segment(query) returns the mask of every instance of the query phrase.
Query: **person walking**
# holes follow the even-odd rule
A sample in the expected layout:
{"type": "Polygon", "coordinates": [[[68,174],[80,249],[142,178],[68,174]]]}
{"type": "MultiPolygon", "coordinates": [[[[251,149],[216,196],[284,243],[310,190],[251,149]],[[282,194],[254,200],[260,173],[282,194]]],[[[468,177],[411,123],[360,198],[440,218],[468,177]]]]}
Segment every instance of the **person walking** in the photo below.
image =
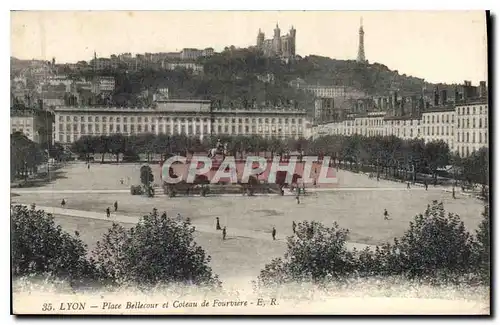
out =
{"type": "Polygon", "coordinates": [[[226,227],[224,227],[222,231],[222,236],[224,241],[226,238],[226,233],[227,235],[226,227]]]}
{"type": "Polygon", "coordinates": [[[272,232],[272,236],[273,240],[276,240],[276,231],[275,227],[273,227],[272,232]]]}
{"type": "Polygon", "coordinates": [[[64,208],[66,204],[65,199],[62,199],[61,204],[62,208],[64,208]]]}
{"type": "Polygon", "coordinates": [[[118,208],[118,204],[116,200],[114,203],[114,211],[116,212],[118,208]]]}
{"type": "Polygon", "coordinates": [[[110,209],[108,206],[106,209],[106,214],[107,218],[110,218],[110,209]]]}
{"type": "Polygon", "coordinates": [[[389,215],[386,209],[384,209],[384,220],[389,220],[389,216],[388,218],[389,215]]]}
{"type": "Polygon", "coordinates": [[[407,183],[407,189],[411,189],[409,180],[407,183]]]}
{"type": "Polygon", "coordinates": [[[424,186],[426,191],[428,190],[428,185],[426,179],[424,182],[424,186]]]}
{"type": "Polygon", "coordinates": [[[300,199],[298,194],[297,193],[296,198],[297,204],[300,204],[300,199]]]}
{"type": "Polygon", "coordinates": [[[292,223],[292,228],[294,235],[296,232],[296,224],[294,220],[292,223]]]}
{"type": "Polygon", "coordinates": [[[453,199],[456,199],[455,188],[454,186],[452,189],[452,195],[453,199]]]}
{"type": "Polygon", "coordinates": [[[216,217],[216,230],[221,230],[220,222],[219,217],[216,217]]]}

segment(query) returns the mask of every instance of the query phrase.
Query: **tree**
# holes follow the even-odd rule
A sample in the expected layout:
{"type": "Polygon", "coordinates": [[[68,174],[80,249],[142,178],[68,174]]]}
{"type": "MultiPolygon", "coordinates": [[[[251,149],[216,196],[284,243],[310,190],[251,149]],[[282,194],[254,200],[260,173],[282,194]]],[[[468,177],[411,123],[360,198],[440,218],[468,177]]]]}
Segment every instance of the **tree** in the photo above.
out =
{"type": "Polygon", "coordinates": [[[449,164],[450,155],[450,151],[448,145],[444,141],[440,140],[438,141],[434,141],[426,143],[424,153],[428,168],[432,171],[435,181],[437,181],[437,170],[444,167],[449,164]]]}
{"type": "Polygon", "coordinates": [[[49,275],[69,280],[90,279],[95,279],[97,273],[91,262],[86,259],[86,247],[76,232],[74,237],[55,224],[53,216],[42,210],[29,209],[24,206],[16,205],[11,208],[11,267],[13,276],[38,275],[49,275]]]}
{"type": "Polygon", "coordinates": [[[108,142],[108,149],[112,154],[116,155],[116,162],[119,163],[119,157],[120,153],[124,153],[126,149],[126,142],[124,137],[120,134],[114,134],[109,137],[108,142]]]}
{"type": "Polygon", "coordinates": [[[217,287],[221,284],[217,276],[213,274],[209,264],[211,256],[207,256],[203,249],[194,242],[194,229],[189,222],[179,222],[171,218],[159,215],[156,209],[153,212],[143,216],[137,225],[127,231],[122,226],[114,225],[98,244],[92,254],[101,273],[115,283],[131,283],[148,287],[160,284],[168,284],[179,283],[217,287]]]}
{"type": "Polygon", "coordinates": [[[93,145],[94,145],[96,141],[95,137],[88,136],[84,136],[79,138],[79,139],[72,143],[71,147],[71,151],[85,157],[85,160],[88,161],[91,153],[94,153],[94,149],[93,145]]]}
{"type": "Polygon", "coordinates": [[[101,135],[101,136],[94,138],[93,145],[95,152],[100,153],[101,153],[101,162],[104,163],[105,154],[109,152],[109,137],[104,135],[101,135]]]}
{"type": "Polygon", "coordinates": [[[154,175],[153,175],[151,167],[148,165],[143,165],[140,170],[140,176],[141,182],[145,188],[145,192],[148,193],[148,196],[152,196],[152,194],[153,190],[151,185],[154,181],[154,175]]]}
{"type": "Polygon", "coordinates": [[[260,284],[264,286],[294,282],[310,281],[319,282],[329,279],[334,278],[338,279],[346,277],[354,270],[354,255],[347,249],[346,242],[348,234],[348,230],[340,228],[336,222],[330,227],[326,227],[320,223],[314,221],[310,222],[304,221],[297,225],[296,235],[287,238],[287,244],[288,248],[283,259],[275,259],[262,270],[258,279],[260,284]]]}
{"type": "Polygon", "coordinates": [[[52,145],[49,144],[49,156],[54,159],[55,159],[58,161],[62,161],[64,158],[64,151],[65,153],[64,147],[59,143],[57,142],[52,145]]]}
{"type": "Polygon", "coordinates": [[[474,243],[474,264],[477,268],[477,270],[482,280],[488,282],[490,278],[491,249],[490,225],[490,221],[489,206],[485,204],[484,210],[482,214],[482,219],[476,231],[474,243]]]}
{"type": "Polygon", "coordinates": [[[482,193],[484,198],[487,199],[487,192],[486,188],[489,184],[489,153],[488,148],[485,147],[473,152],[470,156],[463,159],[463,176],[467,182],[481,184],[482,186],[482,193]]]}
{"type": "Polygon", "coordinates": [[[275,154],[279,154],[282,155],[284,150],[284,143],[279,139],[274,137],[272,138],[271,138],[269,143],[268,145],[268,149],[271,153],[271,155],[273,158],[275,154]]]}

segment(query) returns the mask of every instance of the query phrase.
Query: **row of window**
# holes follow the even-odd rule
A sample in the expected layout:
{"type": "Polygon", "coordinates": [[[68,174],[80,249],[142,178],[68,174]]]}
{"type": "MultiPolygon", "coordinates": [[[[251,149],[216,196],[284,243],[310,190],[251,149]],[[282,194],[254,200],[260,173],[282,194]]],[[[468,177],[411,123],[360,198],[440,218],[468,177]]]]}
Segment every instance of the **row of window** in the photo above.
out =
{"type": "MultiPolygon", "coordinates": [[[[73,129],[67,124],[65,130],[67,134],[73,131],[73,133],[100,133],[101,131],[104,133],[115,133],[127,132],[135,133],[136,131],[139,133],[146,133],[150,132],[155,133],[156,129],[155,125],[143,125],[129,125],[103,125],[102,127],[98,124],[95,125],[91,124],[80,124],[80,128],[78,130],[78,124],[73,124],[73,129]]],[[[235,132],[243,133],[243,129],[245,133],[254,132],[273,132],[286,133],[291,132],[296,133],[297,131],[302,132],[302,127],[290,126],[281,127],[273,126],[271,127],[267,126],[263,127],[259,125],[258,129],[255,125],[252,126],[244,125],[232,125],[231,128],[227,125],[223,126],[219,125],[214,128],[219,133],[228,133],[230,129],[233,135],[235,132]]],[[[180,132],[180,133],[195,134],[200,134],[203,132],[198,124],[193,128],[192,124],[187,126],[183,125],[179,126],[174,124],[172,128],[170,125],[160,125],[159,132],[169,134],[173,132],[174,134],[180,132]]],[[[209,131],[205,124],[204,133],[210,132],[209,131]]],[[[59,132],[63,132],[64,130],[60,124],[59,132]]]]}
{"type": "MultiPolygon", "coordinates": [[[[150,118],[146,117],[128,117],[109,117],[109,119],[105,116],[100,117],[98,116],[87,116],[86,120],[84,116],[73,116],[72,120],[70,115],[65,117],[66,122],[79,122],[77,121],[83,122],[87,121],[88,122],[115,122],[119,123],[123,120],[124,124],[130,121],[130,123],[135,123],[137,119],[137,123],[143,123],[156,122],[156,119],[153,117],[150,118]]],[[[270,123],[275,124],[276,122],[280,124],[288,124],[291,120],[291,124],[295,124],[296,120],[301,125],[303,121],[302,118],[294,119],[296,118],[250,118],[218,118],[214,120],[216,121],[230,123],[230,121],[235,124],[237,120],[239,123],[243,123],[243,119],[247,123],[251,123],[255,124],[258,120],[258,123],[270,123]]],[[[171,118],[167,117],[160,120],[168,123],[172,120],[174,123],[180,121],[181,123],[188,122],[201,122],[201,119],[205,124],[210,120],[207,118],[175,118],[177,117],[171,118]]],[[[64,122],[64,116],[59,116],[59,122],[64,122]]]]}
{"type": "MultiPolygon", "coordinates": [[[[470,128],[471,124],[469,118],[464,118],[460,119],[461,118],[457,119],[458,124],[458,128],[462,127],[463,128],[470,128]]],[[[483,128],[483,124],[485,128],[488,126],[488,119],[486,116],[484,119],[484,123],[483,122],[483,118],[478,118],[478,126],[479,128],[483,128]]],[[[476,119],[474,116],[472,119],[472,128],[476,128],[476,119]]],[[[445,126],[441,126],[441,132],[443,136],[444,134],[444,128],[445,126]]],[[[430,134],[429,131],[429,126],[427,126],[427,134],[430,134]]],[[[451,132],[453,136],[453,126],[451,126],[451,132]]],[[[437,131],[435,132],[439,133],[439,126],[437,126],[437,131]]],[[[354,125],[356,126],[358,125],[357,120],[354,125]]],[[[446,131],[447,130],[448,130],[448,125],[446,125],[446,131]]],[[[434,116],[432,116],[432,121],[434,121],[434,116]]],[[[373,122],[378,122],[378,120],[374,121],[370,121],[373,122]]],[[[427,119],[431,118],[427,115],[427,119]]],[[[360,125],[363,125],[363,122],[361,122],[360,125]]],[[[433,125],[432,130],[435,130],[433,125]]],[[[452,124],[453,122],[453,115],[452,117],[452,124]]],[[[432,134],[433,134],[434,131],[432,131],[432,134]]],[[[350,126],[349,124],[346,126],[350,126]]],[[[439,123],[439,118],[438,121],[439,123]]],[[[379,123],[374,123],[377,124],[379,123]]]]}
{"type": "MultiPolygon", "coordinates": [[[[454,123],[454,114],[443,114],[439,115],[428,115],[423,117],[423,124],[440,123],[454,123]]],[[[384,124],[384,120],[360,120],[359,125],[381,126],[384,124]]],[[[396,121],[389,121],[390,125],[400,125],[400,121],[404,126],[408,121],[409,125],[413,125],[413,120],[403,121],[398,120],[396,121]]],[[[464,116],[466,111],[468,116],[470,114],[470,107],[463,107],[460,109],[459,107],[459,115],[461,111],[464,116]]],[[[483,114],[483,108],[481,105],[478,110],[479,114],[483,114]]],[[[345,126],[351,126],[352,121],[345,121],[345,126]]],[[[472,112],[474,116],[476,113],[476,107],[472,107],[472,112]]],[[[358,126],[358,120],[355,120],[353,125],[358,126]]],[[[484,107],[485,114],[487,114],[486,107],[484,107]]],[[[417,121],[417,125],[420,125],[420,121],[417,121]]],[[[484,124],[487,125],[487,122],[484,124]]]]}
{"type": "Polygon", "coordinates": [[[14,119],[15,120],[10,120],[12,121],[11,124],[14,125],[22,125],[31,126],[31,120],[29,119],[24,120],[14,119]]]}
{"type": "MultiPolygon", "coordinates": [[[[245,134],[280,136],[292,135],[297,136],[301,134],[302,128],[298,128],[293,127],[289,130],[278,129],[266,127],[258,127],[258,132],[255,126],[251,126],[251,132],[249,125],[244,127],[245,132],[243,133],[243,127],[240,125],[237,133],[235,126],[230,129],[226,125],[223,129],[220,125],[217,129],[217,134],[245,134]]],[[[110,130],[108,131],[104,129],[102,133],[97,130],[94,132],[91,130],[82,130],[82,132],[73,132],[73,139],[77,139],[83,135],[111,134],[116,133],[138,134],[143,133],[140,128],[136,129],[131,127],[130,132],[126,129],[122,131],[118,130],[114,131],[110,130]]],[[[161,133],[170,134],[201,135],[200,128],[195,128],[194,133],[192,128],[188,128],[187,130],[182,126],[180,130],[176,127],[172,128],[168,127],[161,133]]],[[[71,137],[71,133],[68,132],[64,133],[59,131],[59,141],[64,142],[65,138],[67,143],[72,142],[71,137]]]]}
{"type": "Polygon", "coordinates": [[[440,135],[440,133],[439,131],[441,130],[441,135],[454,135],[454,128],[452,127],[446,126],[446,128],[443,126],[442,125],[440,130],[440,126],[436,126],[436,130],[434,126],[431,127],[427,126],[426,133],[426,135],[430,135],[432,136],[436,135],[440,135]]]}
{"type": "MultiPolygon", "coordinates": [[[[125,133],[129,128],[134,131],[136,127],[141,133],[143,129],[146,132],[156,132],[156,124],[149,125],[151,124],[138,125],[134,124],[98,124],[67,124],[59,123],[59,131],[65,130],[68,132],[72,130],[74,131],[78,131],[78,125],[80,125],[80,130],[96,130],[98,133],[100,129],[120,132],[122,129],[125,133]]],[[[179,125],[177,124],[169,125],[171,124],[158,124],[159,130],[167,130],[171,128],[177,129],[178,127],[192,129],[194,125],[190,124],[187,125],[183,124],[179,125]]],[[[266,131],[270,126],[272,130],[287,130],[290,128],[295,130],[297,126],[293,125],[291,126],[287,125],[283,126],[277,125],[266,126],[265,127],[266,131]]],[[[219,128],[223,127],[227,128],[231,126],[233,128],[237,127],[241,130],[243,126],[242,124],[234,125],[221,125],[216,123],[213,128],[219,128]]],[[[207,131],[209,128],[208,124],[203,124],[203,130],[207,131]]],[[[197,130],[201,128],[201,123],[194,126],[197,130]]],[[[250,125],[244,125],[245,129],[249,129],[250,125]]],[[[256,129],[256,125],[251,125],[252,129],[256,129]]],[[[297,127],[302,130],[302,126],[297,127]]],[[[259,126],[259,131],[263,127],[259,126]]]]}
{"type": "MultiPolygon", "coordinates": [[[[471,109],[471,107],[467,106],[469,107],[459,107],[457,111],[458,111],[458,115],[470,115],[471,109]]],[[[477,111],[475,106],[473,106],[472,109],[472,114],[474,115],[478,112],[479,114],[483,114],[483,106],[479,106],[479,108],[477,111]]],[[[487,106],[484,106],[484,114],[488,114],[487,111],[487,106]]]]}
{"type": "Polygon", "coordinates": [[[446,114],[447,115],[441,114],[441,116],[438,115],[428,115],[423,117],[423,123],[429,124],[434,123],[441,123],[450,123],[450,120],[451,120],[451,123],[454,123],[454,114],[446,114]],[[450,115],[451,115],[451,119],[450,119],[450,115]]]}
{"type": "MultiPolygon", "coordinates": [[[[460,133],[457,133],[457,142],[465,142],[469,143],[470,141],[470,139],[469,132],[464,132],[460,133]]],[[[478,133],[478,143],[484,143],[488,143],[488,139],[487,134],[485,131],[483,137],[483,133],[479,132],[478,133]]],[[[476,143],[476,133],[474,132],[472,132],[472,142],[470,143],[476,143]]]]}
{"type": "MultiPolygon", "coordinates": [[[[470,128],[470,119],[468,118],[464,118],[460,119],[460,118],[457,120],[458,124],[458,128],[462,127],[463,128],[470,128]]],[[[483,120],[480,116],[480,118],[478,118],[478,126],[479,128],[483,128],[483,120]]],[[[474,116],[472,119],[472,128],[476,128],[476,119],[474,116]]],[[[485,128],[488,127],[488,119],[486,116],[484,119],[484,126],[485,128]]]]}

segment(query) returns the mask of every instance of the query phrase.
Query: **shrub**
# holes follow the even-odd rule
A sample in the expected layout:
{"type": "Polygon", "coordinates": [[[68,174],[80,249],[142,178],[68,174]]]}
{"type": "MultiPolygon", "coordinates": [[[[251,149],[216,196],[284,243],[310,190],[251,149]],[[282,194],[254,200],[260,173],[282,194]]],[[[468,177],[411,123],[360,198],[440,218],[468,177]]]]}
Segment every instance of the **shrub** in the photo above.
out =
{"type": "Polygon", "coordinates": [[[131,195],[142,195],[144,193],[143,188],[142,186],[138,185],[134,186],[133,184],[130,189],[131,191],[131,195]]]}
{"type": "Polygon", "coordinates": [[[11,266],[12,276],[43,275],[49,275],[69,280],[96,279],[96,271],[91,262],[86,259],[86,246],[75,231],[75,237],[62,230],[60,226],[56,226],[52,215],[42,210],[31,209],[18,205],[11,208],[11,237],[12,242],[11,249],[12,253],[11,258],[12,262],[11,266]]]}
{"type": "Polygon", "coordinates": [[[136,152],[132,151],[126,151],[123,153],[122,160],[124,162],[136,162],[140,161],[140,157],[136,152]]]}
{"type": "Polygon", "coordinates": [[[473,248],[474,258],[474,263],[475,271],[479,274],[481,281],[489,281],[490,275],[491,244],[490,231],[490,225],[489,206],[485,206],[485,208],[482,214],[483,218],[480,223],[476,232],[473,248]]]}
{"type": "Polygon", "coordinates": [[[97,245],[92,253],[98,270],[107,278],[116,283],[132,283],[143,286],[152,286],[160,284],[180,283],[220,287],[220,282],[208,265],[211,257],[206,255],[203,249],[194,242],[194,229],[188,221],[181,223],[164,215],[160,216],[154,209],[149,215],[144,216],[136,226],[127,231],[122,227],[114,225],[97,245]]]}
{"type": "Polygon", "coordinates": [[[324,226],[320,223],[314,221],[310,222],[305,222],[298,223],[295,236],[288,237],[287,242],[288,249],[283,259],[275,259],[262,270],[258,279],[260,284],[266,286],[273,284],[281,284],[291,282],[298,282],[307,281],[320,282],[326,279],[335,278],[339,279],[347,276],[354,271],[354,255],[347,249],[346,242],[348,230],[340,228],[336,222],[329,228],[324,226]]]}
{"type": "Polygon", "coordinates": [[[477,274],[482,282],[489,281],[490,251],[489,216],[487,207],[483,215],[483,219],[474,237],[467,232],[458,215],[446,212],[442,203],[434,201],[423,214],[416,216],[403,236],[376,248],[367,248],[361,251],[348,251],[345,245],[349,231],[339,228],[336,222],[330,229],[317,222],[298,224],[296,234],[287,239],[288,248],[283,258],[272,260],[260,273],[258,284],[266,287],[275,284],[309,281],[319,283],[330,280],[342,280],[349,277],[379,277],[401,276],[405,278],[435,282],[459,282],[465,279],[474,280],[477,274]]]}
{"type": "Polygon", "coordinates": [[[389,275],[404,274],[410,277],[436,276],[440,274],[450,275],[455,274],[463,274],[471,270],[472,242],[473,238],[466,230],[464,224],[456,214],[450,213],[446,214],[443,204],[433,200],[432,205],[428,206],[425,212],[415,217],[409,228],[400,239],[395,238],[393,243],[383,246],[375,257],[378,263],[382,266],[381,271],[383,275],[389,275]]]}

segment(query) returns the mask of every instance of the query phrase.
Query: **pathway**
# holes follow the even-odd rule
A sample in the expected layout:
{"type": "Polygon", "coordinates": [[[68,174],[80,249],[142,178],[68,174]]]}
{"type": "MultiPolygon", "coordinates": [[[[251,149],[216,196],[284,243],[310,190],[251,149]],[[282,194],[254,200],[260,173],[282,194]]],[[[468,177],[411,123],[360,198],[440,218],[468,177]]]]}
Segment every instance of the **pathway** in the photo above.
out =
{"type": "MultiPolygon", "coordinates": [[[[36,209],[45,211],[54,215],[61,215],[82,218],[102,220],[123,223],[136,224],[139,220],[139,218],[125,215],[117,214],[112,212],[110,218],[107,218],[104,210],[102,213],[98,212],[63,208],[42,206],[36,205],[36,209]]],[[[247,238],[272,241],[271,233],[244,229],[230,228],[228,230],[228,237],[234,237],[247,238]]],[[[196,230],[200,232],[221,235],[221,231],[215,229],[215,226],[209,226],[205,224],[200,224],[192,223],[196,230]]],[[[369,245],[360,243],[348,242],[347,245],[350,250],[354,248],[361,250],[367,247],[376,247],[373,245],[369,245]]],[[[286,238],[277,238],[277,241],[286,241],[286,238]]],[[[25,203],[20,205],[28,206],[25,203]]],[[[171,216],[173,218],[177,217],[171,216]]]]}
{"type": "MultiPolygon", "coordinates": [[[[18,194],[83,194],[126,193],[130,193],[130,189],[102,189],[64,190],[48,190],[40,189],[36,190],[30,189],[14,189],[10,192],[18,194]]],[[[306,192],[323,192],[346,191],[397,191],[406,190],[406,187],[343,187],[339,188],[306,188],[306,192]]],[[[236,196],[240,196],[243,194],[215,194],[214,196],[226,196],[231,197],[236,196]]],[[[296,193],[285,189],[285,195],[292,196],[296,195],[296,193]]],[[[422,187],[412,187],[411,191],[417,190],[418,191],[426,190],[422,187]]],[[[255,196],[260,196],[277,195],[275,194],[264,194],[256,193],[255,196]]],[[[429,190],[444,190],[441,188],[429,188],[429,190]]],[[[164,195],[160,189],[160,193],[157,192],[156,196],[160,196],[164,195]]]]}

